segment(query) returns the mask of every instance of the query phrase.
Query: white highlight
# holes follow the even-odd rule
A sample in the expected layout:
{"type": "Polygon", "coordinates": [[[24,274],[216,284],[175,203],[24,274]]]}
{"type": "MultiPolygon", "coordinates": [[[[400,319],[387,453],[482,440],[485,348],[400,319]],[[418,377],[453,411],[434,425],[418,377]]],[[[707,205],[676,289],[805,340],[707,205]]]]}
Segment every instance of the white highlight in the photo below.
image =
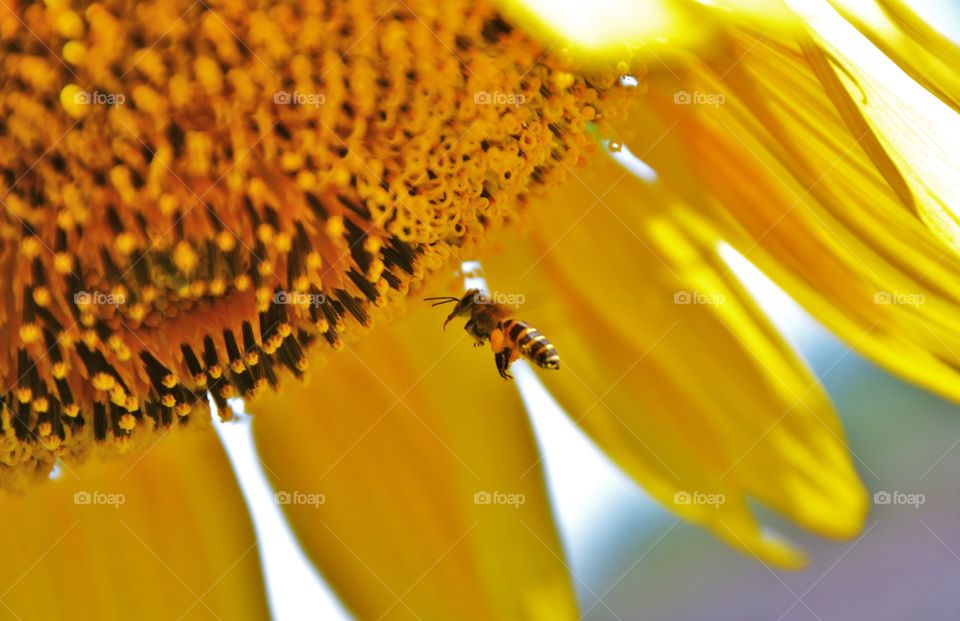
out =
{"type": "MultiPolygon", "coordinates": [[[[214,425],[232,465],[251,515],[258,540],[258,546],[273,618],[281,621],[302,620],[348,621],[352,618],[313,567],[302,551],[277,503],[257,455],[253,439],[251,419],[244,414],[244,405],[242,399],[233,399],[230,403],[239,420],[227,423],[214,425]]],[[[216,404],[210,399],[211,410],[216,412],[216,404]]]]}
{"type": "Polygon", "coordinates": [[[658,176],[655,170],[629,150],[626,145],[622,145],[618,152],[609,152],[610,156],[621,165],[646,183],[651,184],[658,181],[658,176]]]}
{"type": "Polygon", "coordinates": [[[523,4],[555,32],[561,33],[573,43],[595,49],[607,47],[618,42],[629,41],[636,45],[664,40],[664,35],[675,34],[678,26],[675,14],[671,13],[669,5],[659,0],[592,0],[588,3],[571,0],[524,0],[523,4]]]}
{"type": "Polygon", "coordinates": [[[829,332],[812,318],[810,314],[747,258],[727,243],[721,242],[717,249],[719,255],[748,290],[756,302],[781,334],[796,351],[809,352],[832,338],[829,332]]]}

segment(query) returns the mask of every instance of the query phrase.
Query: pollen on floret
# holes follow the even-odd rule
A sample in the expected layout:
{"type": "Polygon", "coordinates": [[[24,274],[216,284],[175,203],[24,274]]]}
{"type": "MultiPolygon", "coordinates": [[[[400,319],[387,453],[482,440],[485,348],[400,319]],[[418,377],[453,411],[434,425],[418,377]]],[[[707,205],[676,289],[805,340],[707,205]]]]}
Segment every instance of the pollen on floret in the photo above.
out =
{"type": "Polygon", "coordinates": [[[105,373],[98,373],[93,377],[92,382],[93,387],[102,391],[109,391],[113,389],[116,384],[115,378],[112,376],[105,373]]]}
{"type": "Polygon", "coordinates": [[[6,178],[0,228],[12,251],[0,254],[0,267],[15,285],[1,345],[14,361],[0,367],[0,380],[13,388],[0,401],[0,433],[15,440],[0,460],[39,474],[58,454],[83,455],[89,442],[126,450],[146,434],[208,417],[207,394],[227,419],[232,396],[250,397],[305,374],[314,351],[337,351],[361,336],[426,277],[481,247],[488,232],[516,220],[515,213],[552,188],[593,149],[588,123],[603,122],[605,93],[618,82],[609,75],[582,75],[558,53],[512,28],[491,3],[452,0],[451,19],[436,19],[433,0],[305,3],[294,8],[269,0],[253,20],[245,10],[193,10],[190,0],[143,0],[134,11],[121,0],[102,0],[80,11],[52,0],[41,13],[22,2],[11,8],[30,29],[12,32],[10,58],[0,68],[8,104],[0,137],[6,178]],[[178,18],[170,32],[157,31],[157,9],[178,18]],[[28,450],[39,437],[48,451],[28,450]],[[369,24],[369,32],[358,39],[359,24],[369,24]]]}

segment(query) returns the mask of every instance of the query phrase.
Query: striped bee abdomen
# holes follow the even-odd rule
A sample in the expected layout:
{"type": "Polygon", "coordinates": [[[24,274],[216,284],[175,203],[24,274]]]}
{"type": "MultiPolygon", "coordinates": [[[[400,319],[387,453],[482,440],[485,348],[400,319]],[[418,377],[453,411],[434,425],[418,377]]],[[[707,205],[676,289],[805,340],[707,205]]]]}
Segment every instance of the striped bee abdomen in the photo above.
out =
{"type": "Polygon", "coordinates": [[[521,353],[525,357],[542,368],[559,369],[560,358],[554,347],[544,335],[524,321],[510,319],[502,323],[506,346],[521,353]]]}

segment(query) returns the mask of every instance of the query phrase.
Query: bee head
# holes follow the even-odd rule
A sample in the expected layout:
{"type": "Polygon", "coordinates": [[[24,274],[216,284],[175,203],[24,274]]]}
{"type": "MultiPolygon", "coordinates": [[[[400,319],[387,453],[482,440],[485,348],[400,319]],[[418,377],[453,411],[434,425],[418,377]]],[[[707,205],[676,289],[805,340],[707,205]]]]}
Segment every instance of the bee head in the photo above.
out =
{"type": "Polygon", "coordinates": [[[480,294],[480,289],[471,289],[466,292],[462,298],[450,297],[442,297],[424,298],[428,301],[434,301],[433,307],[449,303],[455,303],[455,306],[444,322],[443,327],[445,328],[450,321],[459,316],[466,316],[471,314],[480,294]]]}
{"type": "Polygon", "coordinates": [[[480,289],[470,289],[465,293],[463,297],[458,300],[454,308],[447,317],[443,325],[444,329],[449,322],[453,319],[460,316],[467,316],[471,314],[476,303],[477,297],[480,293],[480,289]]]}

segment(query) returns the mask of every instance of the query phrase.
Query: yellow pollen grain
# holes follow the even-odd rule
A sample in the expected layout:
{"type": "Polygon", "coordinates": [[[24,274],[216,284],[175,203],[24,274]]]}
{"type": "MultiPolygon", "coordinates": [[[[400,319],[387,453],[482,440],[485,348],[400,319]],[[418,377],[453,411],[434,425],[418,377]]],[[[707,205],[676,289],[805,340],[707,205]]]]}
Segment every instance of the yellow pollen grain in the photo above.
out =
{"type": "Polygon", "coordinates": [[[67,41],[62,48],[62,55],[65,61],[75,66],[83,63],[86,56],[87,50],[86,46],[77,41],[67,41]]]}
{"type": "Polygon", "coordinates": [[[82,331],[80,338],[88,348],[92,348],[96,347],[98,340],[99,340],[97,334],[93,329],[87,329],[82,331]]]}
{"type": "Polygon", "coordinates": [[[19,337],[24,344],[30,344],[39,341],[41,337],[41,330],[37,324],[30,323],[21,325],[19,332],[19,337]]]}
{"type": "Polygon", "coordinates": [[[113,389],[116,384],[115,378],[107,373],[96,373],[92,379],[92,384],[96,390],[109,391],[113,389]]]}
{"type": "Polygon", "coordinates": [[[282,343],[282,338],[278,335],[273,335],[265,341],[262,348],[265,354],[270,355],[274,354],[279,348],[282,343]]]}
{"type": "Polygon", "coordinates": [[[22,241],[20,248],[20,252],[28,259],[32,259],[38,256],[42,248],[41,244],[37,238],[32,236],[29,236],[22,241]]]}
{"type": "Polygon", "coordinates": [[[66,275],[72,272],[73,268],[73,260],[71,255],[63,252],[57,252],[54,257],[54,268],[57,273],[62,275],[66,275]]]}
{"type": "Polygon", "coordinates": [[[62,89],[60,93],[59,98],[61,105],[67,114],[75,119],[83,118],[89,111],[89,105],[85,103],[88,95],[85,91],[75,84],[69,84],[62,89]]]}
{"type": "Polygon", "coordinates": [[[116,405],[122,406],[125,405],[127,396],[124,390],[121,386],[117,385],[110,390],[110,401],[116,405]]]}
{"type": "Polygon", "coordinates": [[[130,254],[136,247],[136,241],[133,235],[129,233],[122,233],[115,238],[114,246],[120,254],[125,256],[130,254]]]}
{"type": "Polygon", "coordinates": [[[168,217],[173,215],[177,211],[179,204],[177,197],[171,194],[163,194],[159,201],[158,207],[161,214],[168,217]]]}
{"type": "Polygon", "coordinates": [[[225,281],[221,278],[214,278],[209,284],[209,290],[210,294],[217,297],[222,296],[226,289],[226,285],[225,281]]]}
{"type": "Polygon", "coordinates": [[[128,432],[133,430],[136,426],[136,419],[133,415],[129,413],[124,413],[119,419],[118,423],[117,423],[120,428],[128,432]]]}
{"type": "Polygon", "coordinates": [[[270,225],[265,223],[260,225],[257,229],[257,238],[265,244],[269,244],[273,238],[275,233],[274,228],[270,225]]]}
{"type": "Polygon", "coordinates": [[[334,216],[329,218],[326,224],[326,230],[327,234],[334,238],[339,238],[343,235],[345,228],[342,217],[338,216],[334,216]]]}
{"type": "Polygon", "coordinates": [[[60,13],[55,22],[55,29],[61,36],[73,39],[80,38],[84,33],[84,25],[82,19],[74,11],[67,10],[60,13]]]}
{"type": "Polygon", "coordinates": [[[146,315],[147,309],[145,305],[140,303],[136,303],[129,307],[128,315],[131,320],[138,323],[142,321],[146,315]]]}
{"type": "Polygon", "coordinates": [[[198,264],[199,258],[196,252],[190,242],[184,240],[177,243],[174,249],[172,260],[174,264],[182,273],[191,274],[198,264]]]}
{"type": "Polygon", "coordinates": [[[50,290],[46,287],[41,286],[33,290],[33,299],[36,304],[41,307],[45,307],[49,305],[51,298],[50,290]]]}
{"type": "Polygon", "coordinates": [[[223,252],[229,252],[233,250],[236,245],[236,238],[234,234],[227,230],[223,230],[217,234],[216,241],[218,248],[223,252]]]}
{"type": "Polygon", "coordinates": [[[51,367],[51,374],[54,378],[58,379],[62,379],[66,377],[67,371],[67,367],[65,363],[61,361],[54,363],[51,367]]]}
{"type": "Polygon", "coordinates": [[[289,234],[285,233],[278,233],[273,240],[273,245],[277,252],[284,253],[284,254],[290,251],[291,247],[291,238],[289,234]]]}

